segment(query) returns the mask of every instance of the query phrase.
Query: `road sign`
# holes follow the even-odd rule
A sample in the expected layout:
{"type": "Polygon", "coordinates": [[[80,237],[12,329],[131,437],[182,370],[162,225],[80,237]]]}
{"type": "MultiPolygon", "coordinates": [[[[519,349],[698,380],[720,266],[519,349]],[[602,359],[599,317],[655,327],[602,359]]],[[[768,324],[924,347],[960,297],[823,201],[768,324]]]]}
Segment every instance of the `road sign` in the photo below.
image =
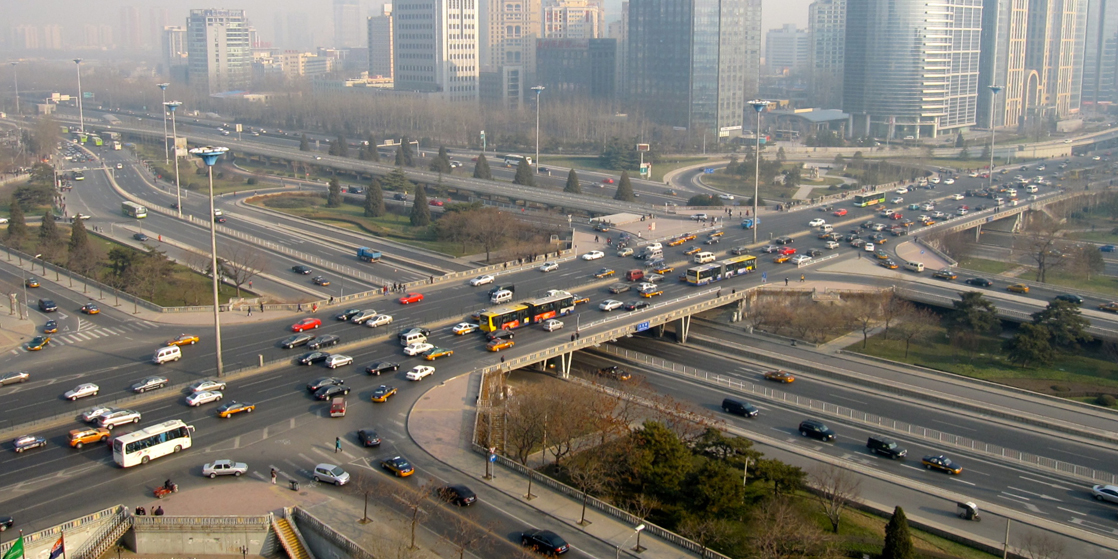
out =
{"type": "Polygon", "coordinates": [[[647,330],[650,328],[650,324],[649,320],[644,322],[640,323],[636,326],[636,331],[640,332],[643,331],[647,330]]]}
{"type": "Polygon", "coordinates": [[[488,460],[490,461],[488,462],[495,463],[497,460],[497,455],[493,454],[490,454],[488,460]]]}
{"type": "Polygon", "coordinates": [[[636,147],[638,152],[646,152],[650,151],[650,144],[644,143],[639,143],[636,147]]]}
{"type": "Polygon", "coordinates": [[[715,169],[713,168],[704,168],[703,171],[706,174],[713,174],[715,171],[715,169]]]}

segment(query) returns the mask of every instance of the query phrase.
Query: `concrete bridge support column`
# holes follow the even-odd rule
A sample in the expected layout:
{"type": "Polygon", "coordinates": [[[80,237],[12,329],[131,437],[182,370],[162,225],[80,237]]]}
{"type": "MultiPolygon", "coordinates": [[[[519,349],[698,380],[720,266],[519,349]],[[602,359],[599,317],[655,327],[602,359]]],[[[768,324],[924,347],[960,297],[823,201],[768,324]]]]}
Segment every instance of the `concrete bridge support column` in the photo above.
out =
{"type": "Polygon", "coordinates": [[[686,343],[691,320],[691,316],[684,316],[679,319],[676,324],[676,335],[678,343],[686,343]]]}
{"type": "Polygon", "coordinates": [[[978,224],[975,228],[975,242],[978,243],[980,242],[981,238],[982,225],[978,224]]]}
{"type": "Polygon", "coordinates": [[[742,298],[735,302],[735,309],[733,321],[735,322],[740,321],[743,319],[746,308],[747,308],[746,299],[742,298]]]}
{"type": "Polygon", "coordinates": [[[558,371],[559,378],[565,379],[569,378],[573,360],[573,352],[561,354],[557,357],[558,371]]]}
{"type": "Polygon", "coordinates": [[[666,323],[654,327],[653,329],[655,337],[662,338],[664,334],[666,323]]]}
{"type": "Polygon", "coordinates": [[[1024,212],[1016,214],[1015,220],[1012,227],[1012,232],[1017,233],[1023,232],[1024,219],[1023,221],[1024,212]]]}

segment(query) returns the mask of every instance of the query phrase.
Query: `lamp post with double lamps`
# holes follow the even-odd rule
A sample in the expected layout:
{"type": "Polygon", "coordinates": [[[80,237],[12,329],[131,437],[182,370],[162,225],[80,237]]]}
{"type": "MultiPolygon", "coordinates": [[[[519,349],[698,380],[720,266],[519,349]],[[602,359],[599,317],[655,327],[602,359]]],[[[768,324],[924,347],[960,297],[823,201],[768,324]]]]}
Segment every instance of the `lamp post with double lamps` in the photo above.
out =
{"type": "Polygon", "coordinates": [[[175,117],[176,109],[183,103],[176,101],[164,103],[165,108],[170,111],[172,122],[172,141],[176,148],[176,157],[174,166],[175,170],[176,198],[176,209],[178,213],[178,217],[182,218],[181,189],[180,184],[177,145],[177,129],[175,117]]]}
{"type": "Polygon", "coordinates": [[[1003,88],[997,85],[991,85],[989,88],[991,92],[990,111],[990,118],[989,122],[991,134],[990,147],[990,162],[988,170],[988,188],[992,188],[994,177],[994,158],[995,132],[994,119],[996,99],[998,94],[1003,88]]]}
{"type": "Polygon", "coordinates": [[[756,111],[757,115],[755,133],[756,137],[755,154],[755,184],[753,200],[753,219],[752,221],[753,239],[754,244],[758,241],[758,234],[759,218],[758,214],[760,153],[760,130],[761,114],[765,108],[769,103],[763,100],[753,100],[748,103],[756,111]]]}
{"type": "Polygon", "coordinates": [[[539,171],[539,162],[540,152],[539,148],[540,126],[540,97],[545,88],[544,86],[535,86],[530,89],[536,92],[536,153],[535,168],[537,175],[539,171]]]}
{"type": "Polygon", "coordinates": [[[165,164],[169,164],[169,147],[167,141],[167,114],[166,107],[167,103],[166,98],[166,90],[170,83],[161,83],[157,85],[161,89],[162,99],[162,104],[164,107],[163,113],[164,135],[165,157],[165,164]]]}
{"type": "Polygon", "coordinates": [[[84,60],[80,58],[76,58],[72,60],[75,62],[77,70],[77,83],[78,87],[77,98],[77,103],[79,111],[79,132],[84,134],[84,117],[82,99],[83,95],[81,86],[80,63],[84,60]]]}
{"type": "Polygon", "coordinates": [[[214,310],[214,322],[216,346],[216,360],[217,376],[223,376],[221,333],[220,327],[219,284],[220,271],[217,264],[216,247],[216,225],[214,219],[213,167],[219,157],[229,150],[225,147],[202,147],[190,150],[191,154],[200,158],[206,166],[209,180],[210,232],[212,285],[214,310]]]}

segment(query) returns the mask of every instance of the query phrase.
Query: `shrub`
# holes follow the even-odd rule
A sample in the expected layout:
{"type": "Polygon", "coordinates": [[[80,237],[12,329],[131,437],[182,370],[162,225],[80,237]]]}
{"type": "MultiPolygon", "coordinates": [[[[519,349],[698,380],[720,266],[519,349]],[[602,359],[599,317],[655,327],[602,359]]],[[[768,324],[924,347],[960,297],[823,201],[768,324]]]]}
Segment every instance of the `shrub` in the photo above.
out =
{"type": "Polygon", "coordinates": [[[1109,394],[1100,394],[1096,399],[1096,404],[1100,406],[1109,407],[1113,407],[1118,401],[1115,397],[1109,394]]]}
{"type": "Polygon", "coordinates": [[[266,207],[291,209],[292,208],[305,208],[320,205],[322,201],[321,197],[301,196],[275,196],[265,199],[263,202],[266,207]]]}
{"type": "Polygon", "coordinates": [[[249,177],[251,178],[246,179],[246,184],[249,185],[256,185],[258,181],[255,177],[249,177]]]}

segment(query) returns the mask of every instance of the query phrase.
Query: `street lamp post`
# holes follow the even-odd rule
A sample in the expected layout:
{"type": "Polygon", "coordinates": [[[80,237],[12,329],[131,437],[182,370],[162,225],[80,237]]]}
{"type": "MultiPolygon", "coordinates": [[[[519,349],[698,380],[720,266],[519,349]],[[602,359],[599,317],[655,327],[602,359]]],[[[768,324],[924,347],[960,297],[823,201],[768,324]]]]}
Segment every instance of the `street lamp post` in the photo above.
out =
{"type": "Polygon", "coordinates": [[[993,172],[994,162],[995,130],[994,121],[996,98],[1002,87],[992,84],[989,88],[991,92],[990,111],[990,117],[989,124],[991,133],[990,148],[990,164],[988,170],[988,187],[992,188],[994,177],[994,170],[993,172]]]}
{"type": "Polygon", "coordinates": [[[758,240],[759,217],[758,215],[760,152],[760,131],[761,113],[768,104],[768,102],[763,100],[753,100],[748,103],[753,107],[757,114],[755,133],[756,138],[755,155],[755,185],[753,201],[753,219],[752,223],[753,235],[753,241],[755,244],[758,240]]]}
{"type": "Polygon", "coordinates": [[[18,61],[14,61],[10,63],[12,67],[13,71],[13,75],[15,90],[15,97],[16,115],[20,114],[20,104],[18,84],[18,73],[16,67],[19,63],[18,61]]]}
{"type": "MultiPolygon", "coordinates": [[[[24,302],[21,320],[26,320],[28,317],[28,309],[29,301],[27,291],[27,276],[24,272],[23,277],[24,302]]],[[[34,274],[34,260],[32,259],[30,263],[31,265],[31,273],[34,274]]],[[[37,258],[41,257],[41,254],[37,254],[32,258],[37,258]]],[[[22,271],[22,264],[21,266],[21,273],[22,271]]],[[[44,271],[45,273],[45,266],[44,271]]]]}
{"type": "Polygon", "coordinates": [[[167,129],[166,90],[170,83],[161,83],[157,85],[161,89],[162,97],[162,104],[164,107],[163,115],[164,133],[165,157],[165,164],[169,164],[169,150],[167,134],[167,129]]]}
{"type": "Polygon", "coordinates": [[[72,60],[76,63],[78,83],[77,102],[79,110],[79,132],[84,134],[84,117],[82,99],[82,92],[80,74],[80,64],[83,60],[80,58],[76,58],[72,60]]]}
{"type": "Polygon", "coordinates": [[[615,559],[619,559],[621,550],[633,536],[638,536],[638,541],[637,548],[640,549],[639,542],[639,534],[646,528],[646,524],[640,524],[634,528],[634,532],[619,546],[617,548],[616,552],[615,559]]]}
{"type": "Polygon", "coordinates": [[[540,97],[545,87],[543,86],[535,86],[530,89],[536,92],[536,152],[535,169],[537,174],[539,171],[539,162],[540,152],[539,148],[540,126],[540,97]]]}
{"type": "Polygon", "coordinates": [[[217,264],[216,247],[216,226],[213,218],[214,212],[213,177],[212,167],[220,156],[227,152],[229,148],[221,147],[202,147],[190,150],[190,153],[202,159],[207,168],[209,180],[210,230],[212,286],[214,310],[214,320],[216,347],[216,360],[217,376],[223,376],[222,351],[219,308],[219,296],[218,292],[220,271],[217,264]]]}
{"type": "Polygon", "coordinates": [[[181,192],[179,174],[179,168],[177,146],[177,129],[175,117],[176,109],[183,103],[176,101],[164,103],[165,108],[169,110],[171,114],[172,124],[172,132],[173,138],[172,140],[176,147],[175,172],[176,196],[176,209],[178,213],[178,217],[182,218],[181,192]]]}

